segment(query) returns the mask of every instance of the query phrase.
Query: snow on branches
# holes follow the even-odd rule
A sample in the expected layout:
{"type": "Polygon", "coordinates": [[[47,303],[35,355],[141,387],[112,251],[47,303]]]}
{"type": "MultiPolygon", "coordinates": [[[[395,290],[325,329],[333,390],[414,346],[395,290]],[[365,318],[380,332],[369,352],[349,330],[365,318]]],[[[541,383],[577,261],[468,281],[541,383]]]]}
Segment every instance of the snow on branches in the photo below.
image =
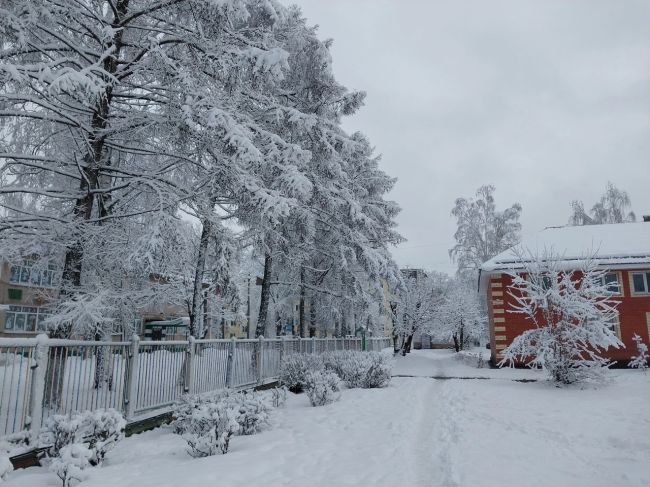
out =
{"type": "Polygon", "coordinates": [[[517,253],[517,259],[521,264],[521,269],[510,273],[512,281],[508,294],[515,300],[508,312],[519,314],[534,324],[534,328],[523,332],[503,352],[503,358],[499,365],[512,364],[517,361],[526,363],[530,367],[540,367],[546,370],[555,382],[567,384],[598,377],[601,369],[609,365],[609,361],[601,353],[610,347],[619,348],[622,344],[615,331],[618,318],[617,307],[619,303],[605,282],[606,270],[598,268],[594,255],[585,256],[581,261],[573,262],[571,268],[567,268],[559,256],[547,250],[543,254],[517,253]]]}

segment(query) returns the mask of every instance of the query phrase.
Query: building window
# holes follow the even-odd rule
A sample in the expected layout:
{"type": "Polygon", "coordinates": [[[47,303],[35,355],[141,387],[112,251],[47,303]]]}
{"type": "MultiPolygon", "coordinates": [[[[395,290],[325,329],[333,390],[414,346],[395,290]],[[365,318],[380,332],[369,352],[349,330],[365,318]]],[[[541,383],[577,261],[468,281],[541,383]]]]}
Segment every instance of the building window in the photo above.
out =
{"type": "Polygon", "coordinates": [[[636,272],[632,274],[632,278],[633,292],[637,294],[646,294],[650,293],[650,272],[636,272]]]}
{"type": "Polygon", "coordinates": [[[10,305],[9,308],[5,313],[5,330],[15,332],[38,332],[45,331],[46,327],[44,321],[52,312],[46,308],[41,307],[19,306],[10,305]]]}
{"type": "Polygon", "coordinates": [[[601,284],[606,287],[608,291],[614,294],[621,294],[621,288],[619,280],[618,273],[612,272],[610,273],[606,273],[601,279],[601,284]]]}
{"type": "Polygon", "coordinates": [[[49,264],[45,267],[39,266],[34,266],[35,262],[31,260],[24,260],[21,265],[12,265],[10,271],[9,282],[29,286],[36,286],[50,288],[57,287],[59,278],[57,267],[53,264],[49,264]]]}

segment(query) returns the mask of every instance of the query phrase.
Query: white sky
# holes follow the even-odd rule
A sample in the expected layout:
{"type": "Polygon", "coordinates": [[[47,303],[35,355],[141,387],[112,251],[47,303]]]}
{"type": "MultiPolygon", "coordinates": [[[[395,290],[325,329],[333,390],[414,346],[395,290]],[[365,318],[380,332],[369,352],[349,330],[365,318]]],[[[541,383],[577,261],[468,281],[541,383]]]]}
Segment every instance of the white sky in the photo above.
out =
{"type": "Polygon", "coordinates": [[[454,219],[449,215],[457,196],[471,196],[481,184],[494,183],[499,209],[516,201],[523,205],[523,235],[568,222],[570,200],[581,199],[589,209],[603,191],[608,180],[628,192],[637,216],[650,213],[650,1],[620,0],[472,0],[296,0],[311,24],[319,24],[321,38],[334,38],[332,52],[336,76],[346,87],[367,91],[366,107],[345,122],[346,129],[365,132],[383,158],[383,169],[400,180],[391,195],[403,208],[398,220],[400,232],[409,240],[393,251],[398,264],[454,272],[446,251],[453,245],[454,219]]]}

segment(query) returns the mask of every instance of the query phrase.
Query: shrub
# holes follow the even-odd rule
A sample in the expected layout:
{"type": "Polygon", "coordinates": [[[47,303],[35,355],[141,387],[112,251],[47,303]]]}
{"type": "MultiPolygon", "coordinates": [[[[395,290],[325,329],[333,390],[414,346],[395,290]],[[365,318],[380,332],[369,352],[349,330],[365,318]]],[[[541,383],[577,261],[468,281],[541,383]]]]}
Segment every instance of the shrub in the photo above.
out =
{"type": "Polygon", "coordinates": [[[312,406],[322,406],[332,403],[340,398],[340,379],[336,374],[330,371],[317,371],[308,372],[305,381],[305,388],[312,406]]]}
{"type": "Polygon", "coordinates": [[[237,411],[225,401],[207,402],[199,403],[191,409],[184,411],[180,423],[176,424],[174,430],[182,434],[189,447],[188,453],[194,457],[203,457],[215,455],[219,451],[223,454],[228,452],[230,438],[239,431],[239,425],[237,421],[237,411]]]}
{"type": "Polygon", "coordinates": [[[272,396],[272,403],[273,407],[277,408],[282,407],[286,404],[287,396],[287,388],[283,386],[279,387],[273,388],[271,392],[272,396]]]}
{"type": "Polygon", "coordinates": [[[9,456],[4,454],[5,453],[0,453],[0,483],[7,478],[8,474],[13,471],[13,466],[9,458],[9,456]]]}
{"type": "Polygon", "coordinates": [[[196,410],[207,404],[220,404],[232,410],[239,427],[236,434],[243,435],[251,435],[264,430],[270,425],[270,419],[271,407],[259,393],[237,393],[227,390],[223,390],[205,395],[184,395],[176,405],[174,412],[175,420],[172,425],[173,432],[181,436],[192,429],[195,421],[196,410]]]}
{"type": "Polygon", "coordinates": [[[86,442],[91,455],[89,461],[90,465],[98,465],[102,463],[106,455],[124,436],[126,422],[120,412],[113,409],[87,411],[80,413],[73,413],[65,415],[55,415],[47,419],[41,434],[41,442],[49,446],[48,456],[56,458],[60,457],[62,448],[74,444],[86,442]]]}
{"type": "Polygon", "coordinates": [[[226,399],[226,403],[230,404],[236,412],[236,420],[239,426],[239,434],[244,435],[251,435],[262,431],[269,426],[271,408],[261,395],[254,393],[238,393],[230,396],[226,399]]]}
{"type": "Polygon", "coordinates": [[[390,355],[382,352],[365,352],[366,357],[365,361],[368,365],[364,376],[360,384],[360,387],[365,388],[380,388],[385,387],[390,383],[392,371],[392,360],[390,355]]]}
{"type": "Polygon", "coordinates": [[[322,370],[324,368],[322,360],[317,356],[305,354],[291,354],[283,359],[280,369],[279,376],[280,383],[287,387],[292,392],[297,393],[302,392],[305,388],[307,374],[312,371],[322,370]]]}
{"type": "Polygon", "coordinates": [[[82,427],[85,437],[88,441],[88,447],[92,454],[90,461],[90,465],[99,465],[103,462],[107,453],[114,448],[115,445],[124,438],[124,433],[126,425],[126,421],[121,413],[113,409],[108,409],[84,413],[82,427]]]}
{"type": "Polygon", "coordinates": [[[374,388],[387,386],[390,381],[392,369],[392,363],[390,354],[379,352],[339,351],[323,354],[323,359],[326,369],[336,373],[350,388],[374,388]]]}
{"type": "Polygon", "coordinates": [[[47,454],[50,457],[59,457],[63,448],[72,444],[81,442],[83,435],[81,431],[82,423],[82,415],[78,413],[63,415],[55,415],[47,418],[41,433],[41,443],[49,447],[47,454]]]}
{"type": "Polygon", "coordinates": [[[80,443],[73,443],[64,446],[60,449],[58,457],[54,459],[50,466],[50,470],[57,474],[62,481],[63,487],[69,487],[71,480],[76,480],[80,481],[84,479],[84,475],[83,471],[88,465],[93,453],[84,445],[80,443]]]}
{"type": "Polygon", "coordinates": [[[636,368],[645,372],[648,366],[648,361],[650,357],[648,353],[648,346],[642,341],[641,337],[636,334],[633,337],[637,350],[637,354],[631,357],[631,359],[628,365],[631,368],[636,368]]]}

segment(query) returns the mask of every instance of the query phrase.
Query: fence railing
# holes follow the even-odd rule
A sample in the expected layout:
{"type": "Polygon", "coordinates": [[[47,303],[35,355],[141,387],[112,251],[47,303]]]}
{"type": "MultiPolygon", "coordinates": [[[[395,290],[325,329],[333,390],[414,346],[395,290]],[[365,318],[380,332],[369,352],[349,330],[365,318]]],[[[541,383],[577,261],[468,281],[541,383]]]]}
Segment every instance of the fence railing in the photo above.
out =
{"type": "Polygon", "coordinates": [[[103,408],[114,408],[121,411],[129,422],[155,410],[167,408],[185,393],[203,393],[225,388],[241,389],[255,386],[277,378],[283,356],[293,353],[320,353],[337,350],[361,350],[378,351],[391,346],[390,338],[369,338],[364,341],[358,338],[300,338],[208,340],[190,339],[186,341],[140,341],[136,336],[131,342],[107,342],[48,339],[44,334],[32,339],[0,338],[0,437],[27,430],[37,432],[46,418],[52,415],[103,408]]]}

